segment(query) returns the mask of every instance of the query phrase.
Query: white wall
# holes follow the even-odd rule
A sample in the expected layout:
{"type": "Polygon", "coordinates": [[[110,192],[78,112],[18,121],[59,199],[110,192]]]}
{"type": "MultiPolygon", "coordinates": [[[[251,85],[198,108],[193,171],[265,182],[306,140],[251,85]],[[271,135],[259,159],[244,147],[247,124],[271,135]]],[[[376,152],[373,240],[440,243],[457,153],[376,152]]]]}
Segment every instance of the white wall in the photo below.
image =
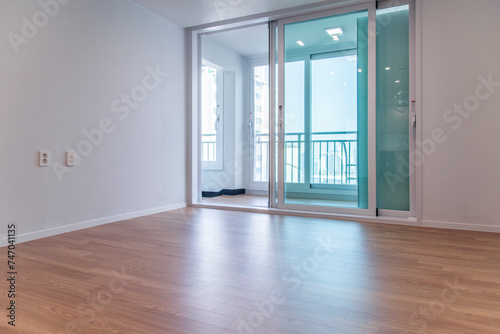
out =
{"type": "Polygon", "coordinates": [[[500,2],[496,0],[480,0],[476,1],[464,0],[422,0],[422,114],[423,138],[430,139],[435,128],[439,128],[443,130],[447,139],[444,143],[437,143],[434,151],[431,144],[427,147],[428,152],[423,167],[423,207],[423,224],[429,226],[451,227],[500,232],[500,151],[499,147],[500,139],[500,44],[497,39],[500,34],[500,2]],[[499,84],[493,93],[484,88],[479,88],[479,106],[474,106],[476,92],[476,88],[482,84],[478,77],[490,77],[499,84]],[[471,103],[472,112],[465,111],[464,116],[449,110],[465,102],[471,103]]]}
{"type": "MultiPolygon", "coordinates": [[[[16,222],[21,241],[42,236],[179,206],[185,204],[185,156],[186,152],[184,32],[181,28],[129,1],[113,0],[107,1],[91,0],[71,2],[47,9],[53,17],[44,16],[38,0],[3,0],[0,4],[0,99],[0,150],[5,161],[1,164],[0,185],[0,207],[3,227],[0,226],[0,242],[4,245],[7,223],[16,222]],[[102,140],[97,134],[91,152],[59,180],[53,164],[62,163],[69,146],[76,150],[86,139],[82,131],[95,129],[106,119],[110,122],[111,132],[103,135],[102,140]],[[168,77],[160,77],[157,84],[150,78],[146,83],[150,90],[143,101],[141,95],[135,95],[141,102],[122,120],[126,109],[121,102],[112,109],[112,102],[136,88],[135,93],[145,93],[140,87],[148,74],[147,67],[169,73],[168,77]],[[9,40],[9,33],[22,34],[24,16],[32,23],[34,14],[40,27],[36,33],[25,28],[26,43],[18,45],[17,54],[9,40]],[[38,151],[42,149],[51,150],[53,166],[48,168],[37,167],[38,151]]],[[[53,0],[41,0],[45,3],[54,4],[53,0]]]]}
{"type": "Polygon", "coordinates": [[[235,106],[234,110],[230,110],[226,109],[224,113],[224,171],[212,171],[206,170],[202,171],[202,191],[219,191],[223,189],[239,189],[244,188],[243,165],[244,120],[243,109],[243,80],[244,60],[242,56],[211,38],[208,35],[202,38],[202,55],[204,59],[223,68],[224,71],[234,72],[235,82],[235,106]]]}

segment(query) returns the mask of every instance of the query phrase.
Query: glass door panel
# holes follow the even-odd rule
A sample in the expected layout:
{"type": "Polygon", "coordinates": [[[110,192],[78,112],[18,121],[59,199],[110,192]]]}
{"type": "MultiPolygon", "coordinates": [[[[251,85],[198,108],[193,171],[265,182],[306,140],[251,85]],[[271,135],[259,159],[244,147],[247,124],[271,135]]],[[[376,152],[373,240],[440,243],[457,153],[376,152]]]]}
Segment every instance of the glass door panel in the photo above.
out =
{"type": "Polygon", "coordinates": [[[377,10],[378,31],[377,36],[377,205],[379,209],[389,210],[410,211],[410,166],[409,161],[410,143],[409,138],[410,104],[409,27],[409,5],[377,10]]]}
{"type": "Polygon", "coordinates": [[[350,13],[284,24],[284,80],[284,122],[283,127],[284,149],[284,204],[309,205],[364,209],[368,209],[368,9],[350,13]]]}

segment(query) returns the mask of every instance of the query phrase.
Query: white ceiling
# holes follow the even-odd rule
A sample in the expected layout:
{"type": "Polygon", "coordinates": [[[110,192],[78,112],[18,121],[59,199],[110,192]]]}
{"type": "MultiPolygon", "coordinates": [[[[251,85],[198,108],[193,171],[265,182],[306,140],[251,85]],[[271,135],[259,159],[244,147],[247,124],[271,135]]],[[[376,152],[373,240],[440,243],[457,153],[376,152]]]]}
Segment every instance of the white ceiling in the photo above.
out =
{"type": "MultiPolygon", "coordinates": [[[[319,6],[334,4],[340,4],[355,3],[360,0],[131,0],[176,24],[184,28],[203,25],[248,16],[281,11],[296,7],[302,7],[310,5],[319,6]]],[[[208,34],[208,36],[244,56],[254,56],[268,54],[268,35],[267,24],[257,26],[208,34]]],[[[319,42],[311,39],[307,31],[301,34],[298,30],[296,35],[310,46],[319,42]]],[[[331,40],[326,34],[317,34],[322,36],[323,40],[327,37],[331,40]]],[[[294,45],[287,45],[290,50],[294,50],[294,45]]]]}
{"type": "Polygon", "coordinates": [[[267,24],[233,30],[209,34],[208,37],[215,40],[245,57],[252,56],[260,56],[268,54],[268,42],[269,36],[267,24]]]}
{"type": "Polygon", "coordinates": [[[311,4],[325,4],[339,2],[345,2],[345,0],[240,0],[133,0],[138,4],[152,11],[174,23],[182,27],[188,27],[201,25],[241,17],[281,10],[289,8],[311,4]]]}

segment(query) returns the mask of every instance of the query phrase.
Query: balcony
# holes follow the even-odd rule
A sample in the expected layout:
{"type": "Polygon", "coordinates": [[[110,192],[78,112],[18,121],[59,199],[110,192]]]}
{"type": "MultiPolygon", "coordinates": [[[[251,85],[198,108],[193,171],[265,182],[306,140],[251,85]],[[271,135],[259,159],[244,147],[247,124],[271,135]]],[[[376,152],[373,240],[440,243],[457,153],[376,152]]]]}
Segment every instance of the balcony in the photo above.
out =
{"type": "MultiPolygon", "coordinates": [[[[317,132],[311,134],[311,148],[309,154],[312,158],[312,171],[310,180],[306,180],[307,173],[305,168],[306,156],[305,144],[306,145],[304,133],[288,133],[285,137],[285,181],[288,183],[303,183],[308,182],[312,184],[337,185],[357,185],[357,132],[317,132]]],[[[257,134],[255,141],[255,160],[254,181],[266,182],[269,168],[268,162],[269,142],[269,138],[268,134],[257,134]]]]}

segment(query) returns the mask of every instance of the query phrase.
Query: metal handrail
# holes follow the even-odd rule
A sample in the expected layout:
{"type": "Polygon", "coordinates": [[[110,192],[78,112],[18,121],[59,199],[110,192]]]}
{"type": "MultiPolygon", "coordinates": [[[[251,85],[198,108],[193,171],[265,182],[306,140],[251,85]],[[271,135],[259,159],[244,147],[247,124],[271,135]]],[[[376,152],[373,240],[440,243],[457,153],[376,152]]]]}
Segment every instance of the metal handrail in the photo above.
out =
{"type": "MultiPolygon", "coordinates": [[[[342,132],[312,132],[310,138],[311,161],[310,184],[332,184],[353,185],[357,184],[357,131],[344,131],[342,132]],[[318,140],[318,136],[327,137],[318,140]]],[[[305,153],[305,133],[285,133],[285,140],[285,183],[305,183],[305,177],[304,155],[305,153]],[[297,136],[296,140],[286,140],[293,136],[297,136]]],[[[254,181],[268,181],[268,173],[269,133],[255,134],[254,155],[254,181]]],[[[215,161],[216,155],[216,135],[203,135],[202,144],[204,161],[215,161]]]]}

